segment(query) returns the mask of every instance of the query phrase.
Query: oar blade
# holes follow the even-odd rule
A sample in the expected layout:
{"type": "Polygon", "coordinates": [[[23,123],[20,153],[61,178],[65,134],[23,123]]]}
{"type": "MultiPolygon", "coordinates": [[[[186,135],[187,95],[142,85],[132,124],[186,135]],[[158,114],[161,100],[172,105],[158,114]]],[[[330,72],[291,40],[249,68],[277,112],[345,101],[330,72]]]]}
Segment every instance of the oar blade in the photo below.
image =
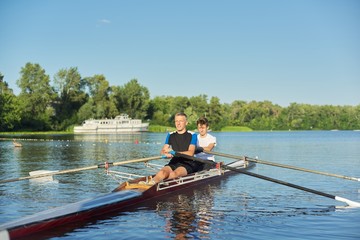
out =
{"type": "Polygon", "coordinates": [[[360,207],[360,203],[358,202],[353,201],[342,197],[337,196],[336,195],[335,200],[343,202],[347,204],[348,204],[349,207],[357,208],[360,207]]]}
{"type": "Polygon", "coordinates": [[[47,182],[52,182],[54,181],[53,174],[59,171],[55,170],[56,171],[48,170],[35,170],[37,171],[33,171],[29,172],[29,175],[35,178],[30,179],[31,182],[35,182],[37,183],[42,182],[40,183],[47,182]],[[40,177],[37,177],[38,176],[40,177]]]}

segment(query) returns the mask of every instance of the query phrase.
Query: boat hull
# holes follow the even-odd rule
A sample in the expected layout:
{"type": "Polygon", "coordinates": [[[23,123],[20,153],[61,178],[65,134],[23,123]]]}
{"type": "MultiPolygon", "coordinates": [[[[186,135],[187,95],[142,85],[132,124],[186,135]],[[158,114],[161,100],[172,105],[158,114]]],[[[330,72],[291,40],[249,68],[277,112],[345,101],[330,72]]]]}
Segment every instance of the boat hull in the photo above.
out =
{"type": "MultiPolygon", "coordinates": [[[[152,199],[161,198],[168,194],[210,183],[238,173],[234,171],[215,169],[210,169],[210,170],[192,174],[178,179],[164,181],[164,182],[150,186],[146,189],[127,189],[127,186],[140,183],[138,181],[145,181],[146,177],[135,179],[121,184],[110,193],[95,198],[82,201],[56,208],[48,210],[14,221],[4,224],[0,226],[0,239],[14,239],[28,236],[71,223],[93,219],[101,215],[108,214],[112,212],[125,210],[128,207],[133,206],[152,199]]],[[[256,165],[252,163],[248,163],[249,165],[240,168],[244,169],[248,169],[256,165]]]]}
{"type": "Polygon", "coordinates": [[[21,219],[4,224],[0,226],[0,239],[14,239],[27,236],[73,222],[83,221],[88,219],[114,211],[114,208],[118,209],[125,206],[127,204],[133,199],[141,196],[141,193],[136,191],[123,191],[121,192],[114,192],[94,198],[55,208],[40,212],[21,219]]]}

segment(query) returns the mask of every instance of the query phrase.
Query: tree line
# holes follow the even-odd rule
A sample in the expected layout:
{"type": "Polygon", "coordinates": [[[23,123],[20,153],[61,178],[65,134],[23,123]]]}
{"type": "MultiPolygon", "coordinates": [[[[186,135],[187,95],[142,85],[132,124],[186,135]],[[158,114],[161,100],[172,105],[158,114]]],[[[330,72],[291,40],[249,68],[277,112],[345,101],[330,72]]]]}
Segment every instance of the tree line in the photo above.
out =
{"type": "Polygon", "coordinates": [[[51,84],[50,78],[39,64],[28,62],[21,70],[17,84],[21,92],[16,96],[5,80],[5,76],[0,73],[0,131],[47,131],[51,130],[60,131],[72,131],[73,126],[81,124],[85,120],[91,118],[113,118],[121,113],[126,113],[132,118],[139,118],[150,122],[150,125],[173,126],[173,119],[176,112],[184,112],[188,115],[190,124],[189,129],[195,129],[196,120],[201,116],[206,116],[210,121],[212,130],[218,131],[227,126],[241,126],[250,128],[254,130],[311,130],[319,129],[324,130],[336,129],[343,130],[351,130],[360,129],[360,104],[356,106],[313,105],[307,104],[292,103],[287,107],[282,107],[269,101],[253,101],[249,102],[238,100],[228,103],[221,104],[219,97],[209,97],[205,94],[191,97],[177,96],[157,96],[150,100],[149,90],[140,84],[137,79],[133,79],[121,86],[110,86],[105,76],[101,74],[83,78],[76,67],[60,69],[55,75],[51,84]]]}

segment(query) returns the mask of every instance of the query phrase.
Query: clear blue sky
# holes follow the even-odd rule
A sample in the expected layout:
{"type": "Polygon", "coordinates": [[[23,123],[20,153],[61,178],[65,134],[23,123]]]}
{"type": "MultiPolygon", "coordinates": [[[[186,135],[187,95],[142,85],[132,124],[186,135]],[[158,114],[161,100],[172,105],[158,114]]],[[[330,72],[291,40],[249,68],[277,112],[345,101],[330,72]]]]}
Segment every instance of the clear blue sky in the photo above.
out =
{"type": "Polygon", "coordinates": [[[206,94],[209,99],[213,96],[219,97],[221,103],[230,103],[235,100],[254,101],[268,100],[282,106],[287,106],[292,102],[309,104],[356,105],[360,104],[360,0],[255,0],[249,1],[233,0],[216,1],[204,0],[185,0],[181,1],[155,0],[98,0],[0,0],[0,71],[16,94],[20,92],[16,84],[21,69],[27,62],[38,63],[43,67],[52,80],[55,73],[64,68],[77,67],[83,78],[103,73],[111,85],[122,85],[135,78],[150,91],[151,97],[166,95],[191,97],[206,94]]]}

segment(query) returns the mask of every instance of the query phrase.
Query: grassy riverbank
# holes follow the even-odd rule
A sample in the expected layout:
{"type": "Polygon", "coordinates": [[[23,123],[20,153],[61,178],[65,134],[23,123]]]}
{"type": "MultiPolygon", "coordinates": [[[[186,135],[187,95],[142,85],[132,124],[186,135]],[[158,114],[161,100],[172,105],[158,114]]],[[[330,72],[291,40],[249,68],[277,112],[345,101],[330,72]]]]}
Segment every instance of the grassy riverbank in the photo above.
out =
{"type": "Polygon", "coordinates": [[[223,128],[222,127],[221,132],[246,132],[253,131],[252,129],[247,127],[241,126],[227,126],[223,128]]]}
{"type": "Polygon", "coordinates": [[[20,131],[18,132],[0,132],[0,135],[60,135],[73,134],[73,132],[65,131],[20,131]]]}

